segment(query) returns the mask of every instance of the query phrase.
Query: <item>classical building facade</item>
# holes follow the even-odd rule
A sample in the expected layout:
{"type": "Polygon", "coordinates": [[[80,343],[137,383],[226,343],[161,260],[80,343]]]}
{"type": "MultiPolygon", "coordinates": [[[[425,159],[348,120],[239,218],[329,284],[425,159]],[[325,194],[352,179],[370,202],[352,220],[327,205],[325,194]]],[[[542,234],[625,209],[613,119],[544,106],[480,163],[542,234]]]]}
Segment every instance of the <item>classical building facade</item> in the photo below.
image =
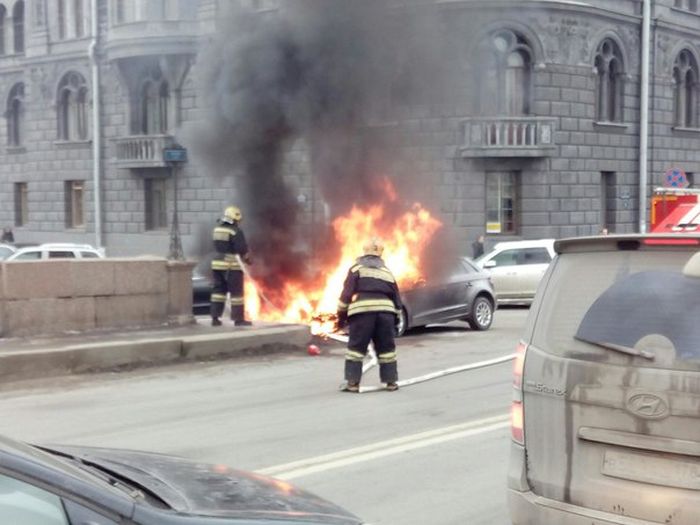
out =
{"type": "MultiPolygon", "coordinates": [[[[17,242],[100,242],[110,254],[167,254],[177,179],[180,226],[187,255],[200,252],[210,224],[235,193],[235,180],[210,180],[195,156],[174,176],[162,157],[162,149],[179,142],[188,147],[182,126],[201,118],[197,55],[214,32],[219,7],[216,0],[98,0],[96,13],[90,0],[1,0],[0,5],[0,102],[5,104],[5,126],[0,126],[0,226],[13,226],[17,242]],[[99,199],[94,192],[96,180],[100,186],[99,199]]],[[[402,110],[399,123],[420,136],[420,147],[405,146],[404,156],[432,179],[444,222],[464,241],[486,231],[490,240],[587,235],[605,227],[614,232],[636,231],[639,223],[639,172],[642,0],[590,0],[577,2],[548,0],[405,0],[400,9],[437,13],[454,84],[451,95],[438,101],[423,100],[402,110]]],[[[649,191],[670,167],[686,170],[690,183],[700,171],[700,15],[696,0],[654,0],[652,12],[649,117],[649,191]]],[[[303,148],[290,150],[290,178],[310,223],[325,219],[313,191],[303,148]]],[[[276,3],[252,2],[253,8],[274,8],[276,3]]]]}

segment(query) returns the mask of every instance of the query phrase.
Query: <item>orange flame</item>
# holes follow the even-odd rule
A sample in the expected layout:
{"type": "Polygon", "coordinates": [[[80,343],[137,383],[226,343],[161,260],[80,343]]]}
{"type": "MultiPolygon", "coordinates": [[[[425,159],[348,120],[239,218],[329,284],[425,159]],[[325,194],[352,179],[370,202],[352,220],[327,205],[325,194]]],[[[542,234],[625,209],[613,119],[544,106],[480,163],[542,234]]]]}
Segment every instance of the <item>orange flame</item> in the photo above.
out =
{"type": "MultiPolygon", "coordinates": [[[[283,297],[285,307],[278,310],[269,304],[265,292],[249,279],[245,280],[246,312],[251,319],[279,322],[309,324],[315,315],[321,314],[327,320],[314,328],[315,333],[327,333],[332,323],[330,314],[335,313],[339,296],[348,270],[362,253],[362,246],[369,237],[378,236],[383,240],[385,247],[383,258],[387,266],[395,276],[400,288],[409,286],[422,279],[421,260],[423,252],[436,231],[443,225],[420,204],[416,202],[411,208],[394,220],[387,218],[381,204],[364,207],[354,206],[349,213],[334,220],[333,227],[336,239],[341,248],[337,261],[322,270],[315,286],[308,287],[296,282],[287,282],[282,291],[275,291],[275,297],[283,297]]],[[[387,201],[394,202],[397,197],[391,182],[386,178],[383,187],[387,201]]]]}

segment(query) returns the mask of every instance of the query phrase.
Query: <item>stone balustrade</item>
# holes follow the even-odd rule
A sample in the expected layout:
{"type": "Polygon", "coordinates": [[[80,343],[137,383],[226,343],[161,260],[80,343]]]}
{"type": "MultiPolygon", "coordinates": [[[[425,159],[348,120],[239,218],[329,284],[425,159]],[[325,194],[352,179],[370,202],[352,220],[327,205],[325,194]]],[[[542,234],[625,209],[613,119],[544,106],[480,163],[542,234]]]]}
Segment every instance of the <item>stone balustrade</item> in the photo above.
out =
{"type": "Polygon", "coordinates": [[[481,117],[464,120],[464,145],[461,152],[464,157],[544,157],[552,155],[556,147],[554,136],[556,119],[541,117],[496,117],[486,118],[481,117]]]}
{"type": "Polygon", "coordinates": [[[152,168],[165,167],[166,164],[163,159],[163,150],[173,145],[174,141],[173,137],[169,135],[138,135],[119,138],[114,140],[116,153],[114,160],[114,164],[122,168],[152,168]]]}
{"type": "Polygon", "coordinates": [[[165,324],[187,324],[193,322],[191,273],[194,263],[168,261],[158,258],[114,259],[15,261],[0,263],[0,337],[13,337],[60,334],[68,332],[104,329],[157,326],[165,324]]]}

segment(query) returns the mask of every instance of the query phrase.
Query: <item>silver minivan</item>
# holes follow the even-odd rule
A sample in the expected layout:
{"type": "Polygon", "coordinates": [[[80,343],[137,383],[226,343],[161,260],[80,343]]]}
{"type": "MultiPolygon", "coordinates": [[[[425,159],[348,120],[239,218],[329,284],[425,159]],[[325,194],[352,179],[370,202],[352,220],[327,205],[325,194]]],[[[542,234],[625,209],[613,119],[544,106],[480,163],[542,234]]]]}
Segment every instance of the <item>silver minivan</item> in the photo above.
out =
{"type": "Polygon", "coordinates": [[[508,478],[509,507],[513,525],[650,525],[654,524],[695,525],[700,524],[700,236],[648,236],[632,235],[561,240],[554,245],[557,253],[537,292],[514,365],[511,456],[508,478]]]}

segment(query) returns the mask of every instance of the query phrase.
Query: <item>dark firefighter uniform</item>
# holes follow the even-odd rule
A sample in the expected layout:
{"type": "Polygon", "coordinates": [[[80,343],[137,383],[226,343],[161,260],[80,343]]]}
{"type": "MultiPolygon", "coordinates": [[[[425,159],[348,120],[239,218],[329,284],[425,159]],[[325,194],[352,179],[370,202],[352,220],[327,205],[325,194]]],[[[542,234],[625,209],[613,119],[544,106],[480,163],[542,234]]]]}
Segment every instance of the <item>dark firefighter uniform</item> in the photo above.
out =
{"type": "Polygon", "coordinates": [[[365,255],[359,258],[348,272],[338,304],[338,323],[340,327],[349,324],[349,340],[345,363],[346,391],[358,391],[362,373],[363,360],[366,355],[370,341],[374,343],[380,369],[380,379],[391,390],[397,389],[398,372],[394,338],[396,319],[402,307],[398,286],[394,277],[381,258],[383,247],[379,241],[372,240],[365,247],[365,255]]]}
{"type": "Polygon", "coordinates": [[[225,211],[224,216],[213,230],[213,240],[216,253],[212,261],[213,285],[211,297],[211,311],[212,323],[215,327],[221,324],[220,318],[223,313],[228,294],[230,294],[231,320],[237,325],[250,325],[245,319],[244,296],[244,278],[242,260],[249,263],[248,248],[244,234],[239,224],[243,216],[237,207],[228,207],[225,211]]]}

